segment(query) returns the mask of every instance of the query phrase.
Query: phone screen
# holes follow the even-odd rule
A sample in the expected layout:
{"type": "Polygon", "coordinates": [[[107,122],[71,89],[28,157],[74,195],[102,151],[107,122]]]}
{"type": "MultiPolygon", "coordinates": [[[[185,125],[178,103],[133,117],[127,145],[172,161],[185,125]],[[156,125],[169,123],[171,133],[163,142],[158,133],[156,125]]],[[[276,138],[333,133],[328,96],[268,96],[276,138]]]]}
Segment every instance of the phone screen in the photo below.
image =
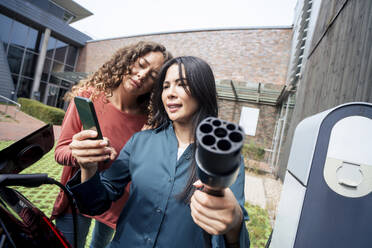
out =
{"type": "Polygon", "coordinates": [[[97,131],[98,135],[96,139],[103,139],[99,124],[94,107],[93,102],[88,98],[81,97],[77,95],[74,99],[75,104],[84,130],[93,130],[97,131]]]}

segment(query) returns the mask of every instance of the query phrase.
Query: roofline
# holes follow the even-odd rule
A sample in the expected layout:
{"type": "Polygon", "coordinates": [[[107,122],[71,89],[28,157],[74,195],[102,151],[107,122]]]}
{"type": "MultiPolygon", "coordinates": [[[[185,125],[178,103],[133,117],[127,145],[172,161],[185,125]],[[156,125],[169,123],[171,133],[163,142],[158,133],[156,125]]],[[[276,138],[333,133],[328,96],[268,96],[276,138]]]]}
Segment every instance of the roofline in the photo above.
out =
{"type": "Polygon", "coordinates": [[[111,40],[127,38],[132,38],[145,36],[162,35],[172,34],[179,33],[184,33],[203,32],[220,31],[241,30],[250,30],[271,29],[293,29],[293,25],[284,25],[282,26],[254,26],[236,27],[216,28],[196,29],[192,29],[180,30],[165,32],[159,32],[140,34],[125,36],[116,37],[100,39],[92,40],[88,40],[87,43],[98,42],[107,40],[111,40]]]}
{"type": "Polygon", "coordinates": [[[25,0],[0,0],[0,13],[10,16],[14,19],[18,21],[23,22],[32,27],[41,30],[47,28],[51,29],[53,36],[65,42],[70,43],[79,47],[85,46],[87,40],[93,39],[91,37],[83,33],[78,30],[67,24],[62,20],[47,12],[34,5],[24,1],[25,0]]]}
{"type": "Polygon", "coordinates": [[[70,22],[70,24],[90,16],[94,14],[93,13],[79,4],[72,0],[51,0],[53,3],[66,10],[69,12],[74,15],[74,17],[70,22]]]}

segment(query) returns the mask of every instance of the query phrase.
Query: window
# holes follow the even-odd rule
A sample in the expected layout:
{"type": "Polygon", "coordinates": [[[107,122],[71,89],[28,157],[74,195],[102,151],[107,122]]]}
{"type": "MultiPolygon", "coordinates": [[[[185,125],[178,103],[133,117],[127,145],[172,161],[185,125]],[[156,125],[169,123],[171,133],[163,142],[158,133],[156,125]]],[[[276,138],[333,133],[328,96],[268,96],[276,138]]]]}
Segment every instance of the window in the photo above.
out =
{"type": "Polygon", "coordinates": [[[14,73],[12,76],[14,87],[15,90],[17,85],[18,79],[18,75],[14,75],[14,73]]]}
{"type": "Polygon", "coordinates": [[[239,125],[242,126],[243,129],[246,135],[255,136],[256,132],[257,125],[258,121],[259,113],[259,109],[247,107],[242,107],[242,108],[239,125]]]}
{"type": "Polygon", "coordinates": [[[70,66],[66,65],[65,64],[65,68],[64,71],[67,72],[73,72],[74,68],[70,66]]]}
{"type": "Polygon", "coordinates": [[[21,77],[20,83],[17,94],[17,97],[20,97],[29,98],[30,96],[33,80],[31,79],[21,77]]]}
{"type": "MultiPolygon", "coordinates": [[[[56,39],[54,39],[54,38],[50,36],[48,42],[47,50],[46,55],[49,58],[53,58],[53,54],[56,43],[56,39]]],[[[43,41],[43,38],[42,39],[43,41]]]]}
{"type": "Polygon", "coordinates": [[[46,81],[48,81],[48,78],[51,66],[51,60],[46,58],[44,64],[41,80],[46,81]]]}
{"type": "Polygon", "coordinates": [[[68,45],[65,43],[61,41],[57,40],[55,54],[54,59],[60,62],[64,63],[67,50],[68,45]]]}
{"type": "Polygon", "coordinates": [[[9,46],[8,57],[7,56],[10,69],[11,72],[17,74],[19,74],[24,50],[18,47],[16,47],[11,45],[9,46]]]}
{"type": "Polygon", "coordinates": [[[50,83],[47,91],[48,96],[47,94],[47,105],[54,106],[55,106],[56,100],[57,100],[57,96],[59,91],[59,87],[58,86],[50,85],[50,83]]]}
{"type": "Polygon", "coordinates": [[[38,55],[31,52],[26,52],[25,55],[24,59],[23,70],[22,75],[29,77],[34,77],[35,70],[37,62],[38,55]]]}
{"type": "Polygon", "coordinates": [[[36,42],[37,44],[38,31],[32,28],[29,28],[28,32],[28,36],[27,47],[28,49],[33,51],[36,50],[37,46],[36,42]]]}
{"type": "Polygon", "coordinates": [[[47,85],[47,83],[42,81],[41,80],[39,88],[40,96],[40,101],[43,101],[44,98],[47,85]]]}
{"type": "Polygon", "coordinates": [[[0,39],[4,44],[5,49],[9,41],[9,37],[12,23],[12,19],[9,18],[1,14],[0,15],[0,31],[1,29],[0,35],[0,39]]]}
{"type": "Polygon", "coordinates": [[[67,92],[69,90],[62,88],[60,88],[57,99],[56,107],[61,108],[63,109],[64,107],[64,99],[63,101],[64,96],[67,92]]]}
{"type": "Polygon", "coordinates": [[[62,72],[64,68],[64,64],[62,63],[60,63],[56,61],[53,62],[52,72],[62,72]]]}
{"type": "Polygon", "coordinates": [[[66,60],[66,64],[70,65],[70,66],[74,67],[77,54],[77,50],[78,50],[75,46],[71,46],[71,44],[68,49],[67,59],[66,60]]]}
{"type": "Polygon", "coordinates": [[[16,45],[23,48],[26,47],[27,43],[28,26],[16,21],[14,21],[13,24],[13,26],[11,34],[11,43],[14,45],[16,45]]]}
{"type": "Polygon", "coordinates": [[[50,77],[49,83],[50,83],[54,84],[59,85],[61,81],[60,79],[52,75],[50,77]]]}

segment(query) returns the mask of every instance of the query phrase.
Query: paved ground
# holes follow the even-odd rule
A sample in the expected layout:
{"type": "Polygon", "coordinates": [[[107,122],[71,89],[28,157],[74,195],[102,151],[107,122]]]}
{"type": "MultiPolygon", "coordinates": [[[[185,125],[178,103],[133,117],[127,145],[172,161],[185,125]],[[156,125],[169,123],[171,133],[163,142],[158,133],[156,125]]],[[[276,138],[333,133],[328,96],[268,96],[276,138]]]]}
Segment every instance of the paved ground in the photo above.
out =
{"type": "MultiPolygon", "coordinates": [[[[259,175],[255,173],[251,173],[247,171],[246,173],[245,186],[245,199],[251,204],[257,205],[268,210],[272,220],[275,218],[275,214],[278,203],[279,202],[282,185],[281,181],[274,178],[270,173],[259,175]]],[[[12,117],[15,117],[15,121],[10,118],[6,118],[4,114],[0,114],[0,140],[18,140],[30,133],[45,125],[42,121],[36,119],[20,111],[16,111],[15,107],[9,107],[6,114],[12,117]]],[[[60,134],[60,126],[54,126],[54,132],[56,140],[57,140],[60,134]]],[[[0,112],[4,112],[5,108],[4,105],[0,105],[0,112]]]]}
{"type": "MultiPolygon", "coordinates": [[[[17,111],[15,107],[9,105],[7,109],[5,105],[0,105],[0,140],[18,140],[31,133],[44,126],[45,123],[24,113],[21,111],[17,111]],[[5,117],[4,112],[7,111],[6,115],[13,118],[9,118],[5,117]]],[[[58,139],[60,132],[60,126],[54,126],[54,134],[56,139],[58,139]]]]}
{"type": "Polygon", "coordinates": [[[273,225],[275,219],[277,207],[279,202],[282,189],[282,182],[278,179],[277,179],[271,174],[265,174],[259,175],[259,174],[246,171],[245,186],[245,195],[246,201],[253,205],[257,205],[267,210],[271,218],[271,224],[273,225]]]}

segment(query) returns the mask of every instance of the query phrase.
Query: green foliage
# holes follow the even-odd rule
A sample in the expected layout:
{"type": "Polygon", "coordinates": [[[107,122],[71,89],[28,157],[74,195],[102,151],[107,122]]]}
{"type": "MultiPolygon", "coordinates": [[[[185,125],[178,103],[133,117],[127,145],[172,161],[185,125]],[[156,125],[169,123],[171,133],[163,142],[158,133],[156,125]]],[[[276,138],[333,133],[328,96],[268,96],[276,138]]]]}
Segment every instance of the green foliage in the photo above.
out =
{"type": "Polygon", "coordinates": [[[21,111],[22,111],[46,123],[50,123],[54,125],[61,125],[65,114],[65,111],[61,109],[54,107],[46,105],[38,101],[26,98],[18,98],[18,101],[21,105],[21,111]]]}
{"type": "Polygon", "coordinates": [[[253,159],[254,160],[261,161],[264,159],[265,151],[263,148],[258,146],[253,143],[249,143],[251,144],[244,144],[242,149],[242,153],[245,158],[253,159]]]}
{"type": "Polygon", "coordinates": [[[272,229],[270,223],[270,221],[268,213],[265,209],[263,209],[258,206],[251,205],[247,203],[245,203],[245,207],[248,212],[250,219],[250,220],[246,222],[246,225],[249,233],[251,244],[251,248],[260,248],[265,247],[267,241],[270,235],[272,229]]]}

